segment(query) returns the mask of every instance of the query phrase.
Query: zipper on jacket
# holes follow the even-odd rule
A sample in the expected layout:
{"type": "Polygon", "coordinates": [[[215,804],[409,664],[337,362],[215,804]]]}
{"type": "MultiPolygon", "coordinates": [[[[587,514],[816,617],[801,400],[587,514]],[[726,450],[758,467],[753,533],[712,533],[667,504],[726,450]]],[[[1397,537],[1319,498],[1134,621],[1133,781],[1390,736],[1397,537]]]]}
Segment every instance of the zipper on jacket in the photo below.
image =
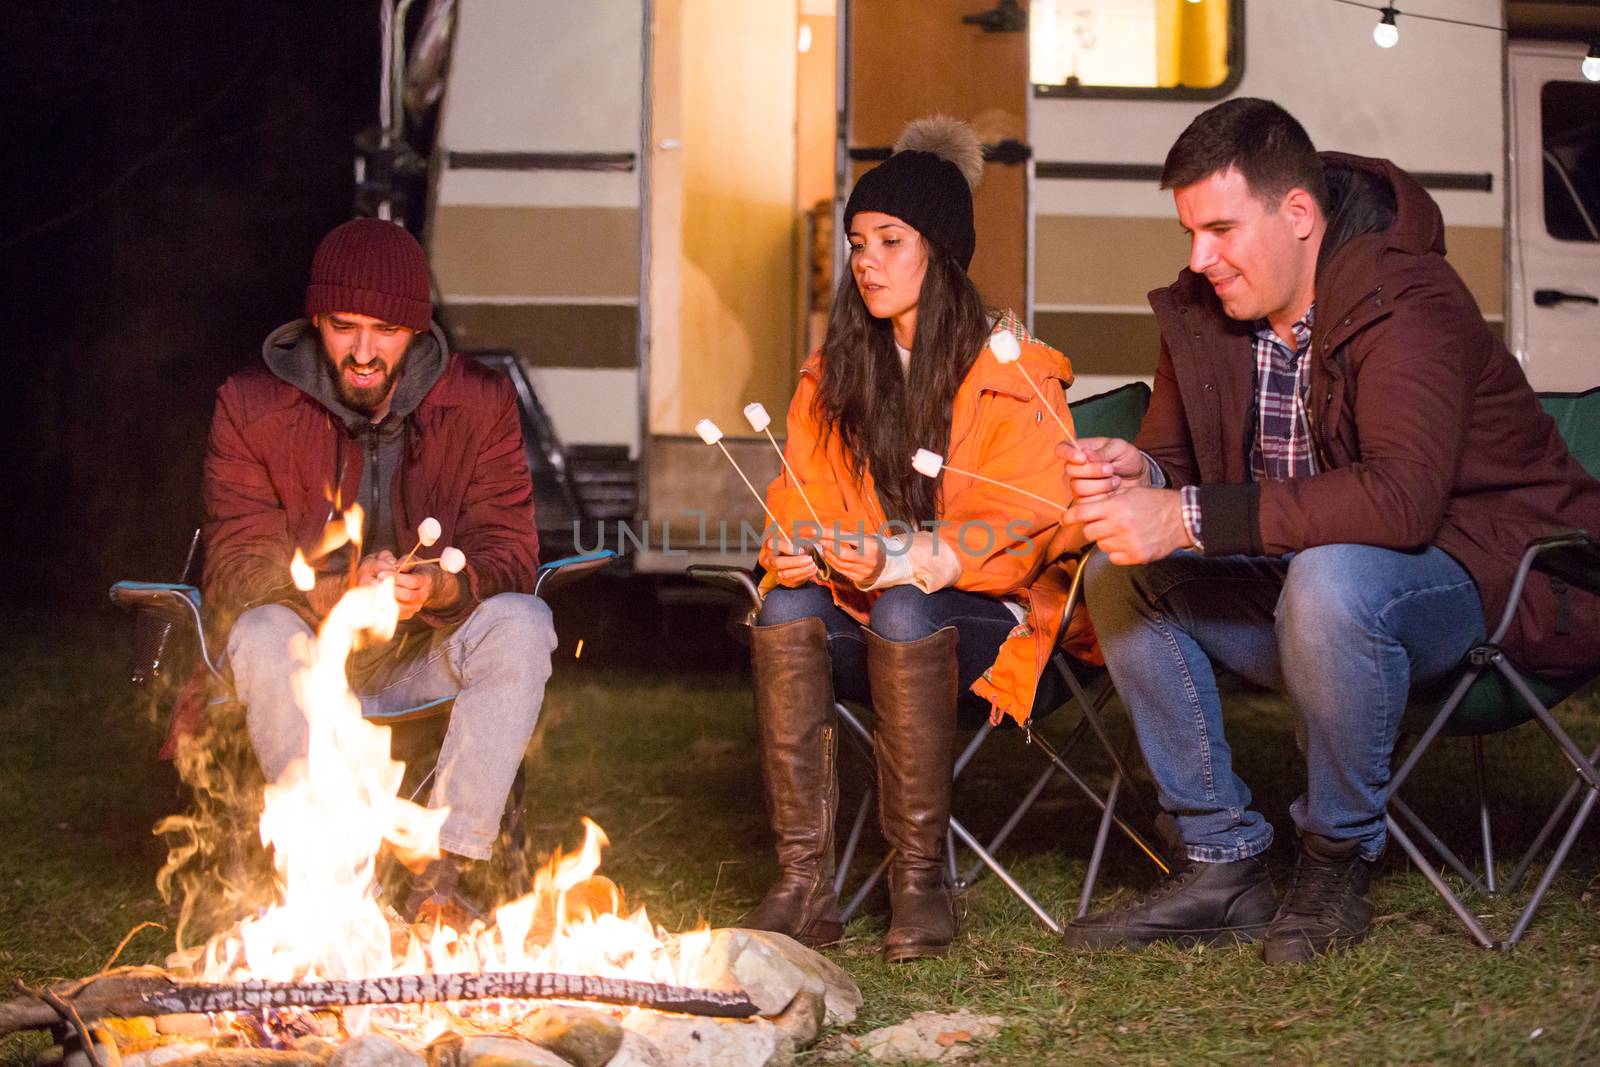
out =
{"type": "Polygon", "coordinates": [[[380,474],[378,441],[376,432],[369,426],[367,437],[367,444],[371,474],[369,481],[369,505],[363,520],[363,543],[369,545],[373,543],[373,535],[376,531],[379,498],[378,494],[382,491],[380,474]]]}

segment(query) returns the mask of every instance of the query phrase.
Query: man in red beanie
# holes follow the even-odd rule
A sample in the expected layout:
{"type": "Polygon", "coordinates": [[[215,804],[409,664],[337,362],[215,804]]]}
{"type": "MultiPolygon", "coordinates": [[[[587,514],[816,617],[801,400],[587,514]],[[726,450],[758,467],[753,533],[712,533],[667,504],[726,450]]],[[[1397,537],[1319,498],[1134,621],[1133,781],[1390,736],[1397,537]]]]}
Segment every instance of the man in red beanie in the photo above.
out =
{"type": "Polygon", "coordinates": [[[466,862],[489,857],[506,799],[537,721],[555,640],[549,610],[533,591],[539,559],[531,487],[512,385],[503,377],[449,351],[442,332],[431,320],[430,276],[423,249],[405,229],[387,221],[357,218],[330,231],[314,254],[305,315],[268,335],[261,364],[234,375],[219,389],[204,472],[205,601],[219,632],[227,633],[227,660],[258,759],[271,782],[308,751],[308,728],[291,680],[305,660],[303,640],[337,602],[346,584],[352,546],[314,561],[320,572],[310,593],[295,589],[288,566],[297,547],[309,556],[344,509],[359,502],[365,515],[356,581],[374,584],[392,576],[401,621],[391,641],[353,654],[347,671],[367,716],[375,719],[446,699],[455,700],[428,803],[450,809],[439,838],[443,854],[418,874],[402,909],[408,916],[447,904],[466,862]],[[431,517],[441,527],[437,545],[461,549],[466,566],[454,575],[431,563],[397,571],[398,558],[415,544],[419,524],[431,517]]]}

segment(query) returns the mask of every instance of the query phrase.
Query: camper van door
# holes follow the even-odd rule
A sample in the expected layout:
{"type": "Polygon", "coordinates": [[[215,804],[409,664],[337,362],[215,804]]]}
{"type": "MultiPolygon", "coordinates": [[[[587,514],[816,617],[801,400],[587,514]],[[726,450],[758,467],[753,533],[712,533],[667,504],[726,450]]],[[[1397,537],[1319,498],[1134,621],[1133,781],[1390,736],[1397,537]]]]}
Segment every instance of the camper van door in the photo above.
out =
{"type": "Polygon", "coordinates": [[[1600,385],[1600,84],[1584,80],[1579,72],[1585,46],[1573,43],[1517,42],[1509,48],[1509,102],[1511,141],[1509,208],[1511,233],[1508,343],[1522,363],[1532,385],[1540,391],[1581,391],[1600,385]]]}

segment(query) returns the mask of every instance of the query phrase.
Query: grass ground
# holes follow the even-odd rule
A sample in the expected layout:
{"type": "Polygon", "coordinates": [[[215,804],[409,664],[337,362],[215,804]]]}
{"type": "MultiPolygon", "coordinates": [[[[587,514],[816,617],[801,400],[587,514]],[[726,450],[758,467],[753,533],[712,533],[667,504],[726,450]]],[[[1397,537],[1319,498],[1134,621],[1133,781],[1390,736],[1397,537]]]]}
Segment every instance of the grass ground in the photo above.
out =
{"type": "MultiPolygon", "coordinates": [[[[1378,918],[1370,942],[1356,951],[1298,970],[1267,970],[1249,949],[1086,955],[1068,953],[991,877],[967,894],[962,936],[947,960],[889,969],[875,955],[884,924],[881,909],[852,923],[834,956],[861,984],[867,1002],[850,1034],[898,1021],[913,1011],[964,1007],[1005,1017],[1007,1027],[984,1050],[984,1063],[1600,1063],[1600,842],[1590,828],[1540,918],[1519,947],[1501,954],[1476,949],[1420,877],[1389,856],[1375,888],[1378,918]]],[[[153,891],[162,850],[149,828],[182,802],[175,777],[152,759],[159,733],[121,682],[127,635],[112,619],[14,630],[6,644],[0,737],[0,980],[35,983],[94,971],[137,923],[174,917],[153,891]]],[[[740,672],[632,670],[563,648],[531,768],[532,834],[543,847],[577,844],[581,814],[595,818],[613,838],[604,869],[665,926],[732,923],[759,895],[773,869],[765,841],[747,685],[740,672]]],[[[1093,812],[1059,783],[1048,792],[1004,856],[1055,915],[1071,913],[1092,837],[1093,812]]],[[[1281,826],[1299,780],[1288,713],[1271,697],[1240,696],[1230,730],[1239,761],[1267,815],[1281,826]]],[[[1543,738],[1529,727],[1491,748],[1491,775],[1501,788],[1496,822],[1509,843],[1526,839],[1563,784],[1543,738]]],[[[992,828],[1018,793],[1017,767],[1033,758],[1011,737],[993,741],[956,798],[974,828],[992,828]]],[[[1417,782],[1416,806],[1452,825],[1450,840],[1467,847],[1473,838],[1464,751],[1434,759],[1417,782]]],[[[1131,900],[1152,878],[1130,849],[1112,844],[1100,899],[1131,900]]],[[[132,938],[120,962],[158,962],[171,946],[171,932],[146,928],[132,938]]],[[[0,1061],[26,1062],[39,1038],[0,1041],[0,1061]]],[[[1516,904],[1479,901],[1473,905],[1503,930],[1516,904]]],[[[1600,723],[1577,722],[1580,737],[1592,744],[1600,723]]],[[[1280,840],[1273,861],[1286,869],[1292,850],[1280,840]]],[[[1592,703],[1574,717],[1593,719],[1592,703]]]]}

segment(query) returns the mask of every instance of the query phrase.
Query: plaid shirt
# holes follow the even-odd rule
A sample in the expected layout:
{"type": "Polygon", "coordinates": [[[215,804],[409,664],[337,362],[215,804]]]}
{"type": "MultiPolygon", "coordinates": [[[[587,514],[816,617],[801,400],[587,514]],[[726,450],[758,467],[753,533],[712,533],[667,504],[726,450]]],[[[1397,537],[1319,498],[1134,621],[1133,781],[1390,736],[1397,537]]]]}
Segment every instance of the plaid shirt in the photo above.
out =
{"type": "MultiPolygon", "coordinates": [[[[1305,402],[1309,375],[1309,360],[1302,358],[1309,349],[1315,312],[1314,302],[1303,317],[1291,326],[1296,348],[1291,352],[1265,320],[1257,323],[1252,344],[1255,366],[1255,431],[1250,442],[1249,469],[1253,481],[1280,480],[1317,474],[1317,463],[1311,442],[1305,402]]],[[[1203,551],[1201,511],[1196,486],[1186,486],[1180,490],[1183,520],[1195,547],[1203,551]]]]}

